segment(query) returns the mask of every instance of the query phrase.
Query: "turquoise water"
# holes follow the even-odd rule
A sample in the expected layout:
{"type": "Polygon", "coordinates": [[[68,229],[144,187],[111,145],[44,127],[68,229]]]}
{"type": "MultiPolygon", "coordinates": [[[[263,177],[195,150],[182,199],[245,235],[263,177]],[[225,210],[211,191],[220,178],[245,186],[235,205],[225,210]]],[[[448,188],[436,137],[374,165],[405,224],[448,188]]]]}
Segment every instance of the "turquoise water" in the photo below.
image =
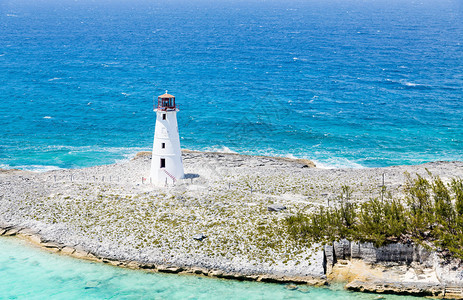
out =
{"type": "Polygon", "coordinates": [[[199,150],[229,150],[241,153],[304,157],[315,160],[322,166],[341,167],[371,167],[419,163],[438,160],[462,160],[463,130],[463,21],[463,2],[458,0],[412,0],[370,1],[351,0],[227,1],[105,1],[6,0],[0,3],[0,166],[40,170],[56,168],[72,168],[111,163],[128,157],[134,153],[151,148],[155,114],[151,110],[153,97],[168,91],[176,96],[180,107],[179,124],[182,147],[199,150]]]}
{"type": "MultiPolygon", "coordinates": [[[[174,275],[150,273],[125,269],[78,260],[56,254],[49,253],[29,245],[19,239],[2,237],[0,241],[0,299],[108,299],[112,298],[121,299],[375,299],[378,295],[354,293],[348,292],[341,289],[315,288],[309,288],[303,292],[296,290],[288,290],[284,285],[231,281],[184,275],[174,275]]],[[[384,299],[414,299],[411,297],[401,297],[389,295],[384,299]]]]}

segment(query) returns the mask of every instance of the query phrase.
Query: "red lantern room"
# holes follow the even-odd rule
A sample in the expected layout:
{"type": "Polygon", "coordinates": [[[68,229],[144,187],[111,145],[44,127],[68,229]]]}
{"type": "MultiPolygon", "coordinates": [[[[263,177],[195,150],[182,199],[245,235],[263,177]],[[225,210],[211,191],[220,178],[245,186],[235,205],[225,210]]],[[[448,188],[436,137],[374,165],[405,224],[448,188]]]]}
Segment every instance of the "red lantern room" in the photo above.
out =
{"type": "Polygon", "coordinates": [[[166,93],[160,96],[158,96],[158,105],[157,109],[163,111],[176,110],[175,97],[175,96],[168,94],[166,90],[166,93]]]}

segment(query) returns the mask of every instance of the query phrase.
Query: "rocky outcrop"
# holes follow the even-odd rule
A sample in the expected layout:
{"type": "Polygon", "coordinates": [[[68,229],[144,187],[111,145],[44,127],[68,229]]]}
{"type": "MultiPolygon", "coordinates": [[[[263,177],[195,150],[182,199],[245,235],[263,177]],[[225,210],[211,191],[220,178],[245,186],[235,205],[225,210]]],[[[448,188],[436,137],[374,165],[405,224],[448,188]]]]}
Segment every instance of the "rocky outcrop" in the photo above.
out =
{"type": "Polygon", "coordinates": [[[327,267],[336,263],[340,259],[344,260],[349,259],[360,259],[370,264],[381,263],[390,263],[409,264],[413,262],[418,262],[427,266],[434,266],[434,257],[433,253],[425,249],[421,246],[412,244],[404,244],[398,243],[390,244],[380,247],[376,247],[371,243],[348,242],[346,239],[339,242],[335,242],[331,245],[325,246],[325,252],[327,267]]]}
{"type": "Polygon", "coordinates": [[[269,205],[267,209],[272,212],[277,212],[287,209],[286,206],[279,204],[271,204],[273,205],[269,205]]]}
{"type": "MultiPolygon", "coordinates": [[[[257,156],[248,156],[257,159],[272,160],[300,164],[301,168],[314,168],[316,167],[315,163],[307,159],[290,158],[284,157],[257,156]]],[[[222,155],[220,156],[239,157],[245,157],[248,155],[239,154],[235,153],[213,152],[208,152],[194,151],[186,149],[182,149],[183,154],[190,153],[188,154],[209,155],[215,156],[222,155]]],[[[145,157],[151,157],[152,153],[151,151],[143,151],[137,153],[133,159],[137,159],[145,157]]]]}
{"type": "Polygon", "coordinates": [[[376,247],[371,243],[360,243],[343,240],[324,247],[325,270],[329,280],[348,282],[345,288],[355,291],[381,293],[388,293],[421,296],[427,296],[456,299],[463,299],[463,267],[459,261],[450,262],[442,260],[436,253],[429,251],[418,245],[397,243],[376,247]]]}
{"type": "Polygon", "coordinates": [[[345,288],[352,291],[363,292],[381,293],[392,294],[407,295],[435,297],[444,298],[457,299],[461,298],[461,288],[458,294],[448,292],[446,298],[446,291],[444,287],[430,283],[406,282],[393,282],[375,281],[371,281],[367,282],[358,280],[353,281],[348,283],[345,288]]]}

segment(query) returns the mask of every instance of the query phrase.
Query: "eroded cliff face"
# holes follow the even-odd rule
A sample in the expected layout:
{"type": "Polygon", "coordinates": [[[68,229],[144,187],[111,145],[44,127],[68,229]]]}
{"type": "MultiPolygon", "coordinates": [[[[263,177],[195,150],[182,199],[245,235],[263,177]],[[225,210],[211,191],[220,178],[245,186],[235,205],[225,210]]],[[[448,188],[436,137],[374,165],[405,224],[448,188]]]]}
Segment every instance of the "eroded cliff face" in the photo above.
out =
{"type": "Polygon", "coordinates": [[[335,242],[331,245],[325,247],[325,253],[328,267],[329,261],[336,263],[339,259],[343,260],[354,259],[360,259],[370,264],[381,263],[388,263],[409,264],[416,262],[428,266],[434,266],[435,257],[432,252],[428,251],[421,246],[412,244],[406,244],[396,243],[387,245],[380,247],[376,247],[371,243],[348,242],[346,239],[339,242],[335,242]]]}
{"type": "Polygon", "coordinates": [[[458,261],[445,261],[434,252],[429,251],[418,245],[396,243],[376,248],[372,243],[360,243],[343,240],[324,247],[325,270],[328,278],[333,281],[348,281],[346,288],[357,291],[364,291],[382,293],[393,293],[463,299],[463,264],[458,261]]]}

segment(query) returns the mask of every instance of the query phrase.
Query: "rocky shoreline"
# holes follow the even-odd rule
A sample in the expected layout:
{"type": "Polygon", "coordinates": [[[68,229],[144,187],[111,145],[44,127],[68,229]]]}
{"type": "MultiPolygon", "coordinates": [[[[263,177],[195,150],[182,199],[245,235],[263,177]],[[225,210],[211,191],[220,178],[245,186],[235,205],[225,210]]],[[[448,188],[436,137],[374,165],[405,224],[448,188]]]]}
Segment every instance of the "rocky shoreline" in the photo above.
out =
{"type": "MultiPolygon", "coordinates": [[[[463,162],[437,162],[416,166],[400,166],[370,169],[318,169],[311,161],[221,153],[184,151],[183,155],[186,177],[173,187],[156,188],[147,181],[151,157],[149,153],[140,153],[132,160],[118,164],[81,169],[61,170],[38,173],[16,170],[0,170],[0,235],[20,237],[51,251],[79,258],[130,268],[169,273],[192,274],[229,279],[319,285],[334,281],[348,282],[346,288],[359,291],[431,296],[445,298],[463,298],[463,282],[458,263],[444,265],[432,255],[426,256],[429,260],[401,261],[372,260],[371,253],[377,251],[366,245],[362,246],[370,256],[356,254],[351,245],[308,249],[281,235],[279,229],[285,217],[298,212],[311,210],[335,200],[343,185],[348,185],[354,189],[353,200],[362,201],[378,196],[383,177],[389,193],[401,198],[405,172],[426,175],[428,170],[447,181],[454,177],[463,177],[463,162]],[[353,273],[356,268],[363,271],[353,273]]],[[[380,249],[381,253],[396,251],[380,249]]]]}
{"type": "Polygon", "coordinates": [[[0,224],[0,236],[9,237],[16,237],[27,241],[34,245],[50,252],[61,254],[79,259],[108,264],[119,267],[143,270],[155,272],[177,274],[188,274],[243,281],[252,281],[272,283],[280,283],[307,284],[311,286],[322,286],[327,284],[326,279],[307,276],[303,277],[289,276],[279,276],[267,274],[253,275],[248,275],[237,273],[227,273],[220,270],[210,270],[198,267],[180,267],[173,265],[156,265],[152,263],[145,263],[137,261],[123,260],[123,261],[107,257],[101,256],[97,253],[93,253],[81,247],[71,246],[45,239],[36,231],[30,229],[0,224]]]}

